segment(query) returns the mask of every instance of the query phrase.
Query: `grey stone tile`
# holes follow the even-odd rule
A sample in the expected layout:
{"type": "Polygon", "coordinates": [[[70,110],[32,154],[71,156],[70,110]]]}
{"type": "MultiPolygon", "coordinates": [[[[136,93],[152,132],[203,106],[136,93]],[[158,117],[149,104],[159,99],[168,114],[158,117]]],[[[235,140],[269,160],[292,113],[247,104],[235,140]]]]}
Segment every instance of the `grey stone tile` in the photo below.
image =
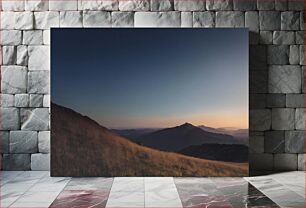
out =
{"type": "Polygon", "coordinates": [[[284,153],[285,151],[285,132],[283,131],[268,131],[266,132],[265,133],[265,143],[264,148],[266,153],[284,153]]]}
{"type": "Polygon", "coordinates": [[[285,134],[285,149],[286,153],[304,153],[304,140],[305,132],[303,131],[286,131],[285,134]]]}
{"type": "Polygon", "coordinates": [[[274,157],[274,166],[275,170],[279,170],[286,171],[284,170],[288,171],[297,170],[298,163],[297,158],[298,155],[296,154],[287,154],[283,153],[285,154],[275,154],[274,157]]]}
{"type": "Polygon", "coordinates": [[[295,109],[287,108],[276,108],[272,109],[272,129],[275,130],[294,130],[295,111],[295,109]]]}

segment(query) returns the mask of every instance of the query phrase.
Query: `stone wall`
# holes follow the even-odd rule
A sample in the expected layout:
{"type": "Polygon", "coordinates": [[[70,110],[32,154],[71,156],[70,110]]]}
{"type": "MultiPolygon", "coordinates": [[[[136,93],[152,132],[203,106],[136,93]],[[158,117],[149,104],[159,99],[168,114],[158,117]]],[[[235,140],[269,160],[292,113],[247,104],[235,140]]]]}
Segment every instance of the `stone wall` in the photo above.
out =
{"type": "Polygon", "coordinates": [[[305,128],[304,119],[304,65],[304,5],[303,0],[184,0],[52,0],[3,0],[1,15],[1,41],[2,49],[1,84],[1,151],[3,170],[49,170],[50,129],[49,118],[50,94],[50,62],[49,58],[50,32],[50,27],[234,27],[248,27],[250,31],[250,166],[252,170],[304,170],[304,132],[305,128]]]}

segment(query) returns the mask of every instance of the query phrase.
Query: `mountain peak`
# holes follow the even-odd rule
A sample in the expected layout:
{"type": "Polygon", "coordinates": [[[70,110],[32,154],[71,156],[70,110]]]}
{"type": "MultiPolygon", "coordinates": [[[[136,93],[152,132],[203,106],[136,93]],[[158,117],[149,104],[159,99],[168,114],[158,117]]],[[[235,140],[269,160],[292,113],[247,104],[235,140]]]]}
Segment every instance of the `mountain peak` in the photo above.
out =
{"type": "Polygon", "coordinates": [[[196,127],[190,123],[186,122],[179,127],[196,127]]]}

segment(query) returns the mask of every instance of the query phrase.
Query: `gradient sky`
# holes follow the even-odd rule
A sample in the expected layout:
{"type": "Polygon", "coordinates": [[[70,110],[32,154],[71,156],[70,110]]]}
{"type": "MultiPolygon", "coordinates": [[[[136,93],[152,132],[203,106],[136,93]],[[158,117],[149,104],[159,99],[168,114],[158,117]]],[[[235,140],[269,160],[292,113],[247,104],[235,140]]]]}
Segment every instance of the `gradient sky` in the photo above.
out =
{"type": "Polygon", "coordinates": [[[248,29],[89,29],[68,29],[52,29],[51,36],[51,56],[52,102],[71,108],[94,119],[102,125],[109,128],[171,127],[187,122],[197,125],[205,125],[215,127],[227,127],[248,128],[248,29]]]}

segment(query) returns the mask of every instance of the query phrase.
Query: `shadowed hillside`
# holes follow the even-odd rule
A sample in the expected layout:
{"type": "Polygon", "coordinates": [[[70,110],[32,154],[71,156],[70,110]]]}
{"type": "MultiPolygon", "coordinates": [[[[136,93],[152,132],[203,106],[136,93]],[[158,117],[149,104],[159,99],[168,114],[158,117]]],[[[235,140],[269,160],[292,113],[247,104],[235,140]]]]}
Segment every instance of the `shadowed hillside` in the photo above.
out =
{"type": "Polygon", "coordinates": [[[204,159],[216,160],[220,161],[233,162],[247,162],[248,160],[248,147],[244,145],[236,144],[205,144],[201,145],[196,145],[185,148],[182,150],[178,152],[185,155],[186,155],[204,159]]]}
{"type": "Polygon", "coordinates": [[[53,104],[51,108],[52,112],[51,123],[52,127],[51,138],[51,175],[54,176],[246,176],[248,172],[248,166],[246,162],[242,164],[221,162],[199,159],[174,153],[168,153],[140,146],[131,142],[124,138],[113,133],[96,122],[70,109],[53,104]]]}

